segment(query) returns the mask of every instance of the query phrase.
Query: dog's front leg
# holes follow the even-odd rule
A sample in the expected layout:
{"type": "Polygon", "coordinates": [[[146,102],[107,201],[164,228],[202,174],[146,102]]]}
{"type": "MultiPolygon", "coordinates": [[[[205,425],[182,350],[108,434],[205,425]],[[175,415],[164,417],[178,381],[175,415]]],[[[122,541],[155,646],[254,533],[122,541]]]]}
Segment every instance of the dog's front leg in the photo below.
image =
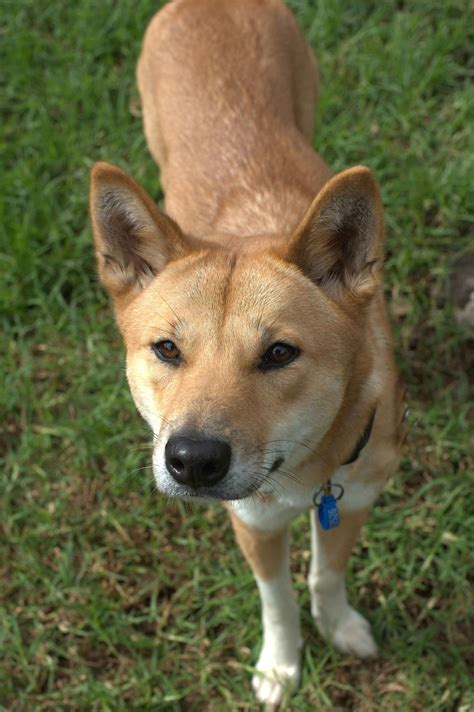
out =
{"type": "Polygon", "coordinates": [[[231,511],[231,517],[236,537],[246,559],[252,568],[261,595],[263,632],[263,643],[257,666],[258,673],[253,678],[252,683],[258,700],[269,705],[278,705],[288,684],[297,685],[300,677],[300,652],[302,643],[300,632],[299,613],[292,587],[289,566],[289,535],[287,526],[281,529],[269,530],[258,529],[243,522],[235,513],[231,511]]]}
{"type": "Polygon", "coordinates": [[[311,611],[320,632],[326,639],[331,640],[334,646],[340,650],[363,658],[375,656],[377,652],[376,645],[371,635],[369,622],[348,604],[344,576],[344,569],[360,530],[368,515],[368,509],[356,511],[341,511],[340,525],[336,528],[326,531],[321,530],[316,520],[315,511],[311,510],[311,530],[312,556],[308,581],[311,597],[311,611]]]}

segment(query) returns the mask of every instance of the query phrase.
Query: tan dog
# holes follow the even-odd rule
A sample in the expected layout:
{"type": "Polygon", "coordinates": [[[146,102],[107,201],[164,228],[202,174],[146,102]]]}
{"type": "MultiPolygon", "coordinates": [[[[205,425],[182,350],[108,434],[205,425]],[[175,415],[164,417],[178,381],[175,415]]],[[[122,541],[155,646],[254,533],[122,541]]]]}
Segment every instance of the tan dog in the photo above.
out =
{"type": "Polygon", "coordinates": [[[148,145],[161,170],[168,218],[129,176],[109,164],[97,163],[92,171],[91,212],[101,280],[113,298],[117,321],[127,346],[127,374],[135,403],[155,434],[153,465],[158,488],[166,495],[227,501],[237,539],[255,574],[262,601],[264,640],[253,683],[258,699],[271,705],[280,702],[286,683],[299,680],[301,642],[297,607],[292,593],[288,557],[288,523],[299,512],[312,508],[312,557],[309,576],[313,615],[323,636],[341,650],[360,656],[374,656],[376,649],[367,621],[346,602],[344,568],[370,506],[397,465],[403,433],[401,399],[381,285],[383,215],[379,187],[368,168],[356,167],[334,176],[311,147],[318,74],[312,53],[290,12],[277,0],[175,0],[154,17],[146,33],[137,71],[148,145]],[[318,524],[312,499],[324,484],[326,496],[345,490],[339,505],[339,526],[326,531],[318,524]]]}

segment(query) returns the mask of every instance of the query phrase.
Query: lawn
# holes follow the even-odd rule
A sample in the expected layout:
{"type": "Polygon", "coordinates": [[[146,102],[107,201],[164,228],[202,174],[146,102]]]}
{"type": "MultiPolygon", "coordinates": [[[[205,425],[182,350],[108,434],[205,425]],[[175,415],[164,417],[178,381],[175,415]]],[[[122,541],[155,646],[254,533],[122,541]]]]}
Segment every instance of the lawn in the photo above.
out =
{"type": "MultiPolygon", "coordinates": [[[[150,434],[135,412],[124,375],[124,353],[107,301],[96,278],[87,211],[89,168],[97,158],[118,163],[140,180],[157,200],[161,197],[158,173],[145,147],[134,75],[142,34],[158,3],[139,0],[46,3],[35,0],[7,0],[3,5],[0,45],[2,130],[0,187],[1,321],[2,333],[0,555],[0,709],[18,712],[75,711],[208,711],[257,710],[248,682],[260,641],[258,594],[221,508],[187,507],[166,501],[154,489],[150,467],[150,434]]],[[[335,171],[362,162],[372,167],[381,183],[386,209],[387,237],[386,279],[399,365],[409,389],[410,433],[400,470],[379,500],[352,560],[347,582],[354,603],[370,618],[382,654],[371,664],[344,657],[323,644],[312,623],[306,586],[309,534],[305,516],[295,521],[292,566],[301,607],[305,646],[302,687],[288,702],[287,710],[426,711],[474,709],[474,694],[469,691],[469,659],[473,662],[472,592],[467,582],[473,538],[473,470],[469,455],[469,333],[456,325],[446,294],[452,261],[468,250],[472,201],[474,100],[472,88],[474,12],[467,1],[292,0],[291,4],[319,57],[323,83],[314,144],[335,171]]]]}

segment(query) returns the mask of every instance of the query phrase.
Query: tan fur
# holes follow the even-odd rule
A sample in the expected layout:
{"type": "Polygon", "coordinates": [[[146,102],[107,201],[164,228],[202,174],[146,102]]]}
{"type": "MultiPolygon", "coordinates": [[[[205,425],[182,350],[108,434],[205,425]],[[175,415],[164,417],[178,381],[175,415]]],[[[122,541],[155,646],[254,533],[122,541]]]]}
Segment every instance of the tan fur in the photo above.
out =
{"type": "Polygon", "coordinates": [[[159,164],[166,197],[166,210],[187,233],[203,236],[232,233],[233,243],[248,235],[288,233],[303,214],[311,200],[330,176],[330,171],[308,143],[312,135],[318,78],[313,55],[289,10],[278,0],[179,0],[169,4],[154,17],[146,32],[137,71],[137,78],[143,105],[145,133],[151,153],[159,164]],[[232,80],[222,69],[231,66],[232,80]]]}
{"type": "Polygon", "coordinates": [[[324,550],[326,564],[328,568],[334,571],[342,572],[345,568],[346,564],[358,537],[360,529],[367,519],[369,514],[369,509],[359,510],[355,512],[341,511],[340,522],[338,527],[332,530],[319,532],[319,541],[324,550]]]}
{"type": "MultiPolygon", "coordinates": [[[[185,428],[231,442],[235,464],[218,497],[237,500],[260,488],[262,507],[270,511],[281,492],[290,493],[293,480],[309,495],[347,460],[375,408],[376,415],[370,440],[357,461],[343,469],[361,491],[378,492],[397,465],[404,434],[402,392],[394,362],[382,287],[383,209],[378,184],[368,168],[354,167],[332,178],[330,170],[311,146],[314,105],[318,91],[318,71],[312,53],[289,10],[278,0],[174,0],[150,21],[137,69],[147,145],[160,166],[167,215],[161,212],[141,187],[117,167],[98,163],[92,173],[90,204],[100,278],[114,300],[115,314],[127,348],[127,375],[136,405],[154,430],[157,462],[170,435],[185,428]],[[301,355],[290,367],[264,374],[257,365],[267,347],[281,340],[301,348],[301,355]],[[160,363],[149,345],[166,338],[178,344],[184,360],[178,369],[160,363]],[[271,461],[280,455],[295,463],[296,472],[277,472],[268,486],[271,461]]],[[[286,528],[278,525],[260,528],[243,523],[234,511],[231,516],[238,542],[256,575],[264,581],[278,575],[286,528]]],[[[342,571],[373,496],[356,511],[343,512],[340,528],[321,535],[329,568],[342,571]]],[[[160,462],[154,469],[160,488],[173,495],[160,462]]]]}
{"type": "Polygon", "coordinates": [[[264,581],[270,580],[279,573],[284,556],[285,539],[288,533],[287,527],[276,531],[263,531],[245,524],[229,509],[229,513],[236,539],[247,561],[255,575],[260,579],[264,581]]]}
{"type": "MultiPolygon", "coordinates": [[[[156,14],[146,33],[137,73],[143,104],[145,130],[150,149],[160,164],[167,209],[179,225],[159,211],[140,186],[118,168],[102,163],[94,168],[91,185],[91,211],[101,279],[114,298],[117,320],[127,345],[128,378],[137,405],[147,420],[153,402],[164,422],[204,429],[215,436],[229,437],[246,455],[265,450],[277,417],[294,407],[316,421],[316,433],[325,432],[300,465],[300,481],[313,487],[331,474],[351,451],[355,440],[354,428],[362,430],[373,407],[378,406],[370,447],[371,468],[353,466],[354,477],[375,478],[382,485],[398,458],[400,417],[396,401],[397,377],[391,352],[391,339],[380,287],[383,219],[379,188],[368,170],[359,167],[338,175],[321,190],[331,173],[307,141],[312,129],[313,102],[317,93],[317,68],[292,14],[277,0],[177,0],[156,14]],[[142,223],[137,232],[145,268],[139,279],[110,269],[97,207],[103,194],[114,189],[131,196],[142,223]],[[356,271],[349,272],[330,235],[344,205],[359,201],[362,194],[371,206],[372,215],[360,217],[362,228],[376,235],[356,271]],[[250,371],[266,344],[291,335],[296,343],[304,333],[304,351],[313,364],[271,377],[250,371]],[[148,344],[159,338],[180,338],[185,351],[199,355],[197,366],[172,373],[159,368],[148,344]],[[221,70],[222,61],[239,69],[234,82],[227,83],[221,70]],[[367,386],[367,376],[375,369],[381,382],[367,386]],[[310,412],[317,399],[325,404],[325,411],[310,412]],[[339,279],[324,279],[324,272],[339,271],[339,279]],[[272,64],[261,63],[265,52],[272,57],[272,64]],[[320,282],[318,291],[304,274],[320,282]],[[199,35],[192,31],[199,22],[199,35]]],[[[259,472],[260,462],[254,458],[253,466],[259,472]]]]}

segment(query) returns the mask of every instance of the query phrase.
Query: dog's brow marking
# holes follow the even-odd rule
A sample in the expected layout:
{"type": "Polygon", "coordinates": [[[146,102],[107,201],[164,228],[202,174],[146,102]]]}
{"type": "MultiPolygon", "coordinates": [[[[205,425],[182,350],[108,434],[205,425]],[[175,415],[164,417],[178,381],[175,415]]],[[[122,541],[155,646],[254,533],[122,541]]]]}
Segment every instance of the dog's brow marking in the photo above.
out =
{"type": "MultiPolygon", "coordinates": [[[[168,302],[161,294],[157,293],[157,295],[168,307],[172,312],[176,318],[177,322],[176,323],[177,326],[180,326],[182,324],[182,320],[168,302]]],[[[168,323],[171,325],[169,321],[168,323]]]]}
{"type": "Polygon", "coordinates": [[[228,273],[225,280],[222,298],[222,311],[221,328],[223,327],[228,313],[229,301],[229,295],[231,291],[231,287],[232,277],[236,267],[237,261],[237,253],[233,252],[230,256],[228,264],[228,273]]]}
{"type": "Polygon", "coordinates": [[[229,261],[229,265],[230,273],[231,275],[236,266],[238,256],[236,252],[232,252],[229,261]]]}
{"type": "Polygon", "coordinates": [[[270,341],[271,339],[271,334],[272,334],[271,330],[268,326],[261,324],[261,317],[258,321],[254,321],[253,324],[260,337],[263,342],[270,341]]]}

